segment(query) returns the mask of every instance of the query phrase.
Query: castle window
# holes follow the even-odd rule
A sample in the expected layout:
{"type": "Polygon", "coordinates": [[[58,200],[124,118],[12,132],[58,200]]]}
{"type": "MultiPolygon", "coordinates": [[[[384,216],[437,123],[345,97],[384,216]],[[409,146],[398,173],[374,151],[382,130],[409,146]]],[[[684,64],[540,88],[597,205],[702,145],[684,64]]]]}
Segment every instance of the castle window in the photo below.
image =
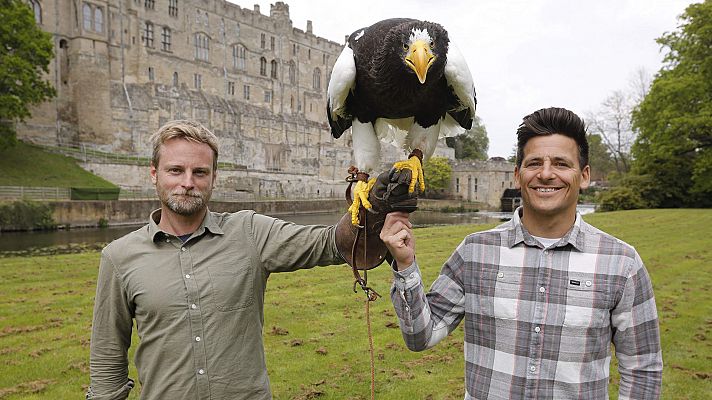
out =
{"type": "Polygon", "coordinates": [[[270,90],[265,90],[264,95],[264,102],[267,103],[271,103],[272,99],[272,91],[270,90]]]}
{"type": "Polygon", "coordinates": [[[209,38],[206,34],[202,33],[196,33],[194,37],[195,53],[195,58],[199,60],[209,61],[209,38]]]}
{"type": "Polygon", "coordinates": [[[460,191],[460,182],[459,178],[456,178],[456,193],[459,193],[460,191]]]}
{"type": "Polygon", "coordinates": [[[296,67],[294,61],[290,61],[289,68],[289,80],[290,84],[294,85],[296,82],[296,67]]]}
{"type": "Polygon", "coordinates": [[[478,178],[475,178],[475,182],[474,191],[477,192],[478,190],[478,178]]]}
{"type": "Polygon", "coordinates": [[[278,65],[276,60],[272,60],[270,63],[271,64],[271,68],[270,77],[276,79],[277,77],[277,73],[278,65]]]}
{"type": "Polygon", "coordinates": [[[272,37],[270,37],[270,48],[273,52],[275,49],[275,39],[272,35],[272,37]]]}
{"type": "Polygon", "coordinates": [[[86,31],[92,31],[98,33],[103,33],[103,8],[90,3],[84,3],[82,7],[83,25],[83,29],[86,31]]]}
{"type": "Polygon", "coordinates": [[[245,100],[249,100],[250,98],[250,86],[248,85],[244,85],[243,88],[243,97],[245,100]]]}
{"type": "Polygon", "coordinates": [[[260,61],[260,75],[265,76],[267,75],[266,70],[266,65],[267,63],[265,58],[261,56],[260,61]]]}
{"type": "Polygon", "coordinates": [[[142,32],[142,42],[144,46],[152,48],[154,44],[153,25],[151,22],[146,21],[144,25],[144,28],[142,32]]]}
{"type": "Polygon", "coordinates": [[[297,48],[296,44],[293,44],[292,50],[292,54],[295,55],[297,54],[297,48]]]}
{"type": "Polygon", "coordinates": [[[173,74],[173,85],[174,87],[178,87],[179,83],[178,74],[179,73],[175,72],[173,74]]]}
{"type": "Polygon", "coordinates": [[[323,64],[326,65],[326,54],[322,54],[323,64]]]}
{"type": "Polygon", "coordinates": [[[261,35],[261,48],[264,49],[265,49],[266,43],[266,36],[263,32],[261,35]]]}
{"type": "Polygon", "coordinates": [[[321,72],[319,68],[315,68],[313,75],[313,89],[316,90],[320,90],[321,88],[321,72]]]}
{"type": "Polygon", "coordinates": [[[234,95],[235,93],[235,83],[233,82],[228,82],[227,85],[227,94],[230,95],[234,95]]]}
{"type": "Polygon", "coordinates": [[[84,3],[82,8],[83,12],[83,26],[84,30],[92,30],[92,23],[93,19],[92,16],[92,10],[90,5],[86,3],[84,3]]]}
{"type": "Polygon", "coordinates": [[[200,90],[202,87],[202,78],[201,74],[194,74],[194,88],[200,90]]]}
{"type": "Polygon", "coordinates": [[[308,59],[311,60],[311,49],[308,49],[308,59]]]}
{"type": "Polygon", "coordinates": [[[148,70],[148,77],[149,81],[153,82],[155,79],[155,74],[154,69],[153,67],[149,67],[148,70]]]}
{"type": "Polygon", "coordinates": [[[36,23],[41,25],[42,21],[42,13],[41,6],[38,0],[29,0],[29,4],[32,8],[36,23]]]}
{"type": "Polygon", "coordinates": [[[162,27],[162,50],[165,51],[170,52],[171,50],[171,32],[170,28],[166,27],[162,27]]]}
{"type": "Polygon", "coordinates": [[[152,11],[155,7],[155,0],[144,0],[144,7],[147,9],[151,9],[152,11]]]}
{"type": "Polygon", "coordinates": [[[102,8],[98,7],[94,7],[94,30],[97,32],[103,32],[103,12],[102,8]]]}
{"type": "Polygon", "coordinates": [[[245,70],[245,63],[246,55],[245,48],[241,45],[234,45],[232,49],[233,61],[233,67],[240,70],[245,70]]]}
{"type": "Polygon", "coordinates": [[[169,0],[169,5],[168,7],[169,15],[173,17],[177,17],[178,15],[178,0],[169,0]]]}

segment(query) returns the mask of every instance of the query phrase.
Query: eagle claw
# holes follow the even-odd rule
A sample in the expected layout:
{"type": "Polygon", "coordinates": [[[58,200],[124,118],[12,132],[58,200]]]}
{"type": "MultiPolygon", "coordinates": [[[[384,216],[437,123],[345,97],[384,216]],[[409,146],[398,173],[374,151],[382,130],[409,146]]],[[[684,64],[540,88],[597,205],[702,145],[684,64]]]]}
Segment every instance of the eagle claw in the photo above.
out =
{"type": "Polygon", "coordinates": [[[405,161],[401,161],[394,163],[393,167],[396,171],[400,171],[404,169],[408,169],[412,171],[411,178],[408,189],[408,193],[413,193],[415,189],[416,183],[419,183],[418,187],[422,194],[425,190],[424,175],[422,165],[420,160],[417,156],[413,155],[409,159],[405,161]]]}

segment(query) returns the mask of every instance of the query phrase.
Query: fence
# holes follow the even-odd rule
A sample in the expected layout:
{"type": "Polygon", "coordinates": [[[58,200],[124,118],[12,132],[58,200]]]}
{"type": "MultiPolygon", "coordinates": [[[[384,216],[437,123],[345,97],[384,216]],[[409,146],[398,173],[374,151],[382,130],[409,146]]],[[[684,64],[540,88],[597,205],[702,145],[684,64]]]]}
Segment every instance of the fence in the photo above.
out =
{"type": "Polygon", "coordinates": [[[11,186],[0,186],[0,200],[17,200],[21,199],[34,200],[69,200],[71,197],[71,193],[69,188],[52,187],[33,187],[11,186]]]}

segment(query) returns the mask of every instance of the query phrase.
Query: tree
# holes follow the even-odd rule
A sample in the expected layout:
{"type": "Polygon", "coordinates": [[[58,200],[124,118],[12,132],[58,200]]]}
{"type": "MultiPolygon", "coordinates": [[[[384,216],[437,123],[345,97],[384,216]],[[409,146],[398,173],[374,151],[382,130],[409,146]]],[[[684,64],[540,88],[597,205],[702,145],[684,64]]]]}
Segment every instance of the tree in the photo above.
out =
{"type": "Polygon", "coordinates": [[[472,128],[460,135],[446,138],[446,143],[448,147],[455,149],[455,159],[480,160],[487,160],[487,153],[489,144],[489,140],[487,136],[486,128],[479,117],[475,116],[472,128]]]}
{"type": "Polygon", "coordinates": [[[588,133],[587,138],[589,146],[589,164],[591,168],[591,180],[594,181],[606,180],[608,175],[616,169],[615,163],[609,152],[608,148],[604,143],[601,135],[594,133],[588,133]]]}
{"type": "Polygon", "coordinates": [[[630,167],[630,150],[632,146],[635,135],[631,125],[631,120],[632,102],[629,96],[621,90],[617,90],[612,93],[602,102],[601,107],[598,111],[589,115],[587,119],[589,130],[598,135],[602,139],[602,143],[607,147],[609,153],[613,158],[617,172],[621,174],[628,172],[630,167]]]}
{"type": "Polygon", "coordinates": [[[452,172],[452,168],[447,158],[439,156],[433,156],[423,165],[424,173],[426,180],[426,193],[432,194],[436,194],[448,188],[450,183],[452,172]]]}
{"type": "Polygon", "coordinates": [[[27,4],[20,0],[0,0],[0,76],[0,142],[0,146],[7,145],[15,140],[15,133],[12,125],[15,120],[22,121],[31,115],[29,106],[40,103],[55,96],[55,90],[49,82],[44,80],[44,74],[49,72],[48,66],[53,56],[52,36],[48,33],[44,32],[36,25],[33,13],[27,4]]]}
{"type": "Polygon", "coordinates": [[[655,77],[649,92],[633,113],[633,126],[640,132],[633,147],[634,162],[633,171],[645,183],[650,198],[643,197],[652,207],[712,206],[712,150],[712,0],[707,0],[702,3],[690,5],[680,17],[681,24],[676,31],[665,34],[656,41],[668,50],[664,60],[665,64],[655,77]]]}

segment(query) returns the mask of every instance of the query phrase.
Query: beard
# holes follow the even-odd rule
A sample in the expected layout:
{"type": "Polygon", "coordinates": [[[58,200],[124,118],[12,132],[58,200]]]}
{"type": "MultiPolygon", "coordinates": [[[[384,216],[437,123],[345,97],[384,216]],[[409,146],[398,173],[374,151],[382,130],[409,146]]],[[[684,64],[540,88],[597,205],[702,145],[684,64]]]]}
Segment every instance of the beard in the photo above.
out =
{"type": "Polygon", "coordinates": [[[161,203],[177,214],[184,216],[191,216],[201,211],[206,207],[211,195],[211,189],[204,192],[193,189],[189,190],[177,189],[169,193],[167,190],[160,188],[160,185],[157,185],[157,191],[161,203]]]}

